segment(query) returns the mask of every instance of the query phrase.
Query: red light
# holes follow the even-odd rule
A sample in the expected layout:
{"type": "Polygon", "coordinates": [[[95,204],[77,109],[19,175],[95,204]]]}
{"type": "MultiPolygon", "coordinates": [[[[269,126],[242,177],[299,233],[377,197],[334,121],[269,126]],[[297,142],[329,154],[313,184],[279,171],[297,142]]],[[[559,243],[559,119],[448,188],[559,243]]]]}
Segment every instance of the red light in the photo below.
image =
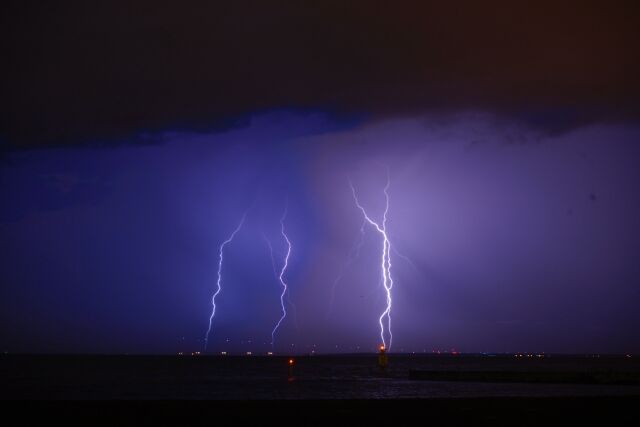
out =
{"type": "Polygon", "coordinates": [[[288,362],[291,367],[294,363],[294,359],[289,359],[288,362]]]}

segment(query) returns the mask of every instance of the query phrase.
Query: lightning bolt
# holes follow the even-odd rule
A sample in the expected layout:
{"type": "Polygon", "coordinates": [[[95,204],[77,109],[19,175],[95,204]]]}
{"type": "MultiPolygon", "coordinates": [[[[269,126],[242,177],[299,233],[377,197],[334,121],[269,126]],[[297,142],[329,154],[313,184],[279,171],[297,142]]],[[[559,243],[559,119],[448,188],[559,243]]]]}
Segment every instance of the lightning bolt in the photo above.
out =
{"type": "MultiPolygon", "coordinates": [[[[274,254],[274,250],[270,240],[266,235],[267,234],[262,233],[263,238],[269,250],[273,269],[274,275],[276,281],[280,282],[279,274],[277,270],[274,254]]],[[[293,312],[293,318],[296,329],[300,329],[299,328],[297,317],[297,309],[295,304],[291,300],[289,291],[286,294],[286,301],[292,310],[293,312]]]]}
{"type": "Polygon", "coordinates": [[[390,184],[389,172],[387,168],[387,182],[383,190],[385,198],[385,209],[383,214],[382,223],[377,222],[369,216],[364,208],[360,203],[353,184],[349,179],[349,183],[355,203],[362,213],[366,222],[373,226],[383,239],[383,248],[381,256],[381,265],[382,281],[386,294],[386,308],[379,317],[380,335],[384,348],[390,351],[392,343],[391,318],[392,298],[391,291],[393,287],[393,280],[391,274],[391,256],[390,258],[391,244],[387,232],[387,217],[389,209],[389,196],[388,191],[390,184]],[[385,322],[386,324],[386,332],[389,337],[388,347],[385,337],[385,322]]]}
{"type": "Polygon", "coordinates": [[[284,279],[284,275],[288,267],[288,263],[291,252],[291,243],[285,231],[285,227],[284,222],[288,212],[288,203],[286,203],[283,215],[280,220],[281,228],[281,234],[287,244],[287,249],[283,265],[278,276],[278,279],[282,287],[282,292],[280,296],[282,315],[272,331],[272,336],[271,345],[274,346],[275,340],[275,335],[277,331],[287,314],[284,298],[288,291],[288,285],[284,279]]]}
{"type": "Polygon", "coordinates": [[[205,351],[207,350],[208,344],[208,340],[211,333],[213,321],[216,311],[216,298],[222,289],[221,282],[222,284],[222,276],[223,254],[225,246],[233,241],[235,235],[239,232],[242,227],[246,219],[247,211],[242,216],[240,221],[238,225],[225,241],[223,241],[219,248],[219,258],[217,274],[217,288],[215,292],[212,297],[212,312],[210,316],[209,323],[209,327],[206,334],[205,339],[205,351]]]}

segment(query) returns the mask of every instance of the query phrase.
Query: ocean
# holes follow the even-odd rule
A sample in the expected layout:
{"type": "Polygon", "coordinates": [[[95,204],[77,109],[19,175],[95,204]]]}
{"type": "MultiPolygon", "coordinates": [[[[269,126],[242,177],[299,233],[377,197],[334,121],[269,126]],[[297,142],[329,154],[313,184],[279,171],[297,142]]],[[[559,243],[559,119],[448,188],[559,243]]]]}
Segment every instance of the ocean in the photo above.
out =
{"type": "Polygon", "coordinates": [[[480,397],[529,397],[640,396],[640,364],[637,358],[611,357],[558,356],[532,357],[460,355],[389,355],[389,366],[384,373],[377,367],[377,354],[296,356],[290,369],[288,356],[189,356],[11,355],[0,355],[0,375],[3,383],[0,399],[75,400],[282,400],[471,398],[480,397]],[[595,372],[630,380],[613,383],[544,383],[491,381],[491,372],[595,372]],[[486,372],[489,376],[482,381],[425,381],[409,379],[410,370],[445,372],[486,372]]]}

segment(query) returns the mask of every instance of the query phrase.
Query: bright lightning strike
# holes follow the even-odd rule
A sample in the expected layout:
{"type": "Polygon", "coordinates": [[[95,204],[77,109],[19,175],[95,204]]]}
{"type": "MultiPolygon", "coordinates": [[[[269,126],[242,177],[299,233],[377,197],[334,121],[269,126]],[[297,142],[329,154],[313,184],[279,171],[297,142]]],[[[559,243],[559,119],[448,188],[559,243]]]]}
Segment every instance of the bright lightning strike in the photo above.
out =
{"type": "Polygon", "coordinates": [[[382,223],[377,222],[370,217],[359,201],[353,183],[349,181],[355,203],[362,213],[366,221],[376,229],[380,233],[383,238],[383,248],[381,258],[381,264],[382,280],[386,295],[386,308],[379,317],[380,331],[380,335],[384,348],[390,351],[392,343],[391,318],[392,299],[391,292],[393,285],[393,280],[391,274],[391,257],[390,259],[391,244],[387,232],[387,216],[389,209],[389,196],[388,191],[390,184],[389,174],[387,170],[387,182],[383,190],[385,197],[385,209],[383,215],[382,223]],[[385,322],[386,324],[386,333],[389,337],[388,346],[385,337],[385,322]]]}
{"type": "MultiPolygon", "coordinates": [[[[276,265],[274,254],[274,250],[270,240],[263,232],[262,234],[263,238],[269,250],[273,269],[274,275],[276,281],[280,282],[279,274],[276,265]]],[[[286,301],[289,306],[293,312],[293,319],[296,329],[299,329],[297,318],[297,309],[295,304],[291,300],[289,291],[286,294],[286,301]]]]}
{"type": "Polygon", "coordinates": [[[286,218],[288,210],[288,206],[289,205],[285,204],[285,209],[283,215],[280,220],[281,228],[281,233],[287,244],[287,251],[285,256],[283,265],[278,276],[278,280],[280,281],[282,288],[282,292],[280,298],[281,303],[282,315],[272,331],[272,337],[271,344],[273,348],[275,340],[275,335],[278,329],[285,318],[287,314],[284,299],[286,293],[287,295],[288,287],[286,282],[284,279],[284,275],[287,269],[292,246],[290,240],[286,234],[285,229],[284,222],[286,218]]]}
{"type": "Polygon", "coordinates": [[[209,337],[211,333],[213,321],[216,311],[216,298],[221,291],[222,276],[223,254],[225,246],[231,242],[242,227],[246,218],[246,211],[242,217],[239,223],[235,229],[225,241],[220,245],[219,250],[219,259],[217,275],[217,287],[216,291],[212,297],[212,312],[209,321],[209,327],[206,334],[205,339],[205,351],[207,350],[208,342],[209,337]]]}

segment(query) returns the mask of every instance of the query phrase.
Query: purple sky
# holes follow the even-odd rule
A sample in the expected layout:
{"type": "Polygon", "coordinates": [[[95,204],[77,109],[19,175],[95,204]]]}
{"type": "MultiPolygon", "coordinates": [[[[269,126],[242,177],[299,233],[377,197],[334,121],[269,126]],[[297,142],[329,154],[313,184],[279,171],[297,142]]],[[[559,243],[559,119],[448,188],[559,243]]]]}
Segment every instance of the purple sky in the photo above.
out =
{"type": "Polygon", "coordinates": [[[246,212],[246,223],[226,249],[209,351],[269,351],[272,328],[280,317],[280,284],[276,277],[285,249],[279,222],[287,202],[286,231],[293,245],[287,272],[289,314],[278,332],[273,350],[283,353],[374,351],[380,342],[378,318],[387,305],[381,278],[381,234],[364,223],[349,186],[351,180],[366,211],[379,220],[383,214],[388,170],[389,190],[388,234],[391,245],[393,351],[519,351],[624,353],[639,352],[640,254],[640,101],[640,17],[637,2],[584,0],[516,2],[505,0],[441,2],[417,1],[326,0],[314,2],[122,0],[105,2],[4,0],[0,6],[0,219],[0,352],[172,353],[202,351],[217,280],[219,248],[246,212]],[[265,241],[272,242],[275,264],[265,241]]]}
{"type": "Polygon", "coordinates": [[[392,244],[407,260],[392,252],[394,351],[457,350],[463,351],[640,352],[638,303],[640,299],[640,194],[637,190],[640,128],[626,124],[588,124],[563,133],[549,133],[516,120],[475,111],[443,115],[416,115],[384,120],[342,120],[321,112],[297,112],[293,110],[254,114],[247,119],[247,126],[211,133],[177,132],[154,133],[150,145],[38,149],[7,154],[0,169],[0,317],[0,350],[12,352],[188,352],[202,349],[216,277],[218,248],[250,205],[246,225],[226,249],[222,285],[209,351],[268,351],[271,329],[279,317],[279,287],[262,234],[270,237],[278,264],[286,247],[279,235],[279,221],[286,197],[290,206],[285,228],[293,245],[287,278],[295,311],[290,309],[276,339],[277,352],[340,351],[373,351],[379,342],[378,317],[384,308],[384,292],[380,284],[381,236],[366,226],[359,254],[344,266],[359,237],[363,218],[352,200],[348,179],[352,180],[366,209],[380,218],[387,165],[390,172],[389,232],[392,244]],[[343,274],[334,291],[334,304],[330,307],[332,287],[341,270],[343,274]]]}

